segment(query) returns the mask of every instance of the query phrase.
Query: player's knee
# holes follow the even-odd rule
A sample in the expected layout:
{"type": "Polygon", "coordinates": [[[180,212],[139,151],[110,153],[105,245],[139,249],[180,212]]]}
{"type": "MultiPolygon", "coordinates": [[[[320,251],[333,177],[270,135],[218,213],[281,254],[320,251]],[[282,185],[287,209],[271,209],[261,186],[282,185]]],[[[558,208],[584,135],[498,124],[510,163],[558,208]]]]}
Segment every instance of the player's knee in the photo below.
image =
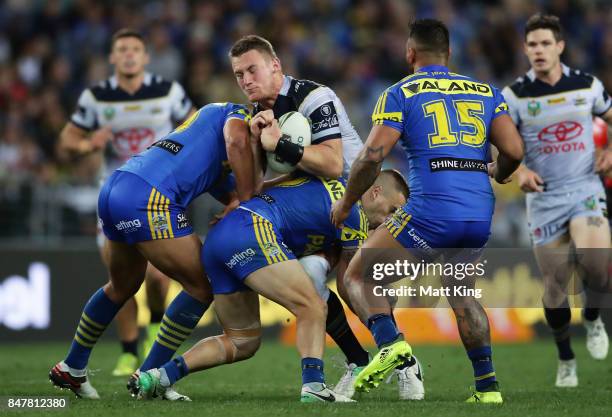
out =
{"type": "Polygon", "coordinates": [[[224,329],[224,334],[218,338],[220,338],[226,355],[226,363],[230,363],[248,359],[255,355],[261,344],[261,330],[260,326],[255,328],[245,329],[224,329]]]}
{"type": "Polygon", "coordinates": [[[330,267],[329,262],[324,257],[316,255],[311,255],[301,258],[299,261],[302,266],[314,285],[317,292],[322,299],[326,300],[329,296],[329,290],[326,284],[328,274],[330,267]]]}
{"type": "Polygon", "coordinates": [[[136,294],[142,283],[142,280],[138,281],[128,282],[118,282],[115,280],[111,280],[104,286],[104,290],[108,297],[114,302],[119,304],[123,304],[129,299],[136,294]]]}
{"type": "Polygon", "coordinates": [[[298,320],[302,318],[306,318],[317,321],[321,320],[325,321],[327,316],[327,304],[317,293],[317,296],[306,299],[304,303],[302,303],[295,308],[294,314],[298,320]]]}
{"type": "Polygon", "coordinates": [[[258,350],[261,344],[261,337],[257,337],[255,338],[241,339],[235,342],[238,348],[236,360],[245,360],[249,358],[253,357],[258,350]]]}
{"type": "Polygon", "coordinates": [[[182,283],[183,289],[192,297],[201,302],[205,304],[209,304],[213,302],[213,297],[212,290],[208,281],[204,277],[200,280],[203,281],[194,285],[190,283],[182,283]]]}

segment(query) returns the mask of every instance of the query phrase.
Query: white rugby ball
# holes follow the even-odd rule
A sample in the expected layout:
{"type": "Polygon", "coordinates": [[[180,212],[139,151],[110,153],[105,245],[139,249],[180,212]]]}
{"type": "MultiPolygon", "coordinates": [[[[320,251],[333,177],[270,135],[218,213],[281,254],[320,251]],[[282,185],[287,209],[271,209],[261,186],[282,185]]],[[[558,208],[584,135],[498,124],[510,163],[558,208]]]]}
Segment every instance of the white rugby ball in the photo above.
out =
{"type": "MultiPolygon", "coordinates": [[[[281,116],[278,120],[279,126],[284,137],[294,143],[304,147],[311,145],[311,127],[309,121],[305,116],[298,112],[292,111],[281,116]]],[[[272,152],[267,152],[267,160],[269,168],[279,173],[289,173],[295,170],[296,166],[288,163],[284,161],[272,152]]]]}

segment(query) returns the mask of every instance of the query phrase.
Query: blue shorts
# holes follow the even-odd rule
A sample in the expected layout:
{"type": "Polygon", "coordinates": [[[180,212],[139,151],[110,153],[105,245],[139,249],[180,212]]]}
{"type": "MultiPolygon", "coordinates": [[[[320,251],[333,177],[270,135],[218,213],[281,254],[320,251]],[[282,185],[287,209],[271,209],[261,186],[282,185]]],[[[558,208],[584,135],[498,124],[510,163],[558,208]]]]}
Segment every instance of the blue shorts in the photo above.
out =
{"type": "MultiPolygon", "coordinates": [[[[491,221],[471,221],[457,220],[427,219],[409,214],[400,207],[396,212],[385,220],[385,226],[394,238],[404,247],[408,249],[414,249],[419,252],[434,257],[446,251],[439,251],[435,249],[474,249],[469,251],[475,259],[479,256],[480,251],[486,244],[490,235],[491,221]]],[[[473,259],[462,259],[467,262],[473,259]]]]}
{"type": "Polygon", "coordinates": [[[192,234],[193,230],[185,214],[185,208],[172,202],[170,199],[137,175],[122,171],[115,171],[104,184],[100,192],[98,202],[98,213],[103,232],[109,240],[131,244],[139,242],[160,239],[172,239],[192,234]]]}
{"type": "Polygon", "coordinates": [[[250,274],[266,266],[296,258],[292,252],[282,241],[282,236],[271,222],[257,214],[241,208],[237,208],[226,216],[221,222],[213,227],[205,239],[201,254],[201,258],[207,275],[210,281],[214,294],[227,294],[249,289],[243,282],[250,274]]]}

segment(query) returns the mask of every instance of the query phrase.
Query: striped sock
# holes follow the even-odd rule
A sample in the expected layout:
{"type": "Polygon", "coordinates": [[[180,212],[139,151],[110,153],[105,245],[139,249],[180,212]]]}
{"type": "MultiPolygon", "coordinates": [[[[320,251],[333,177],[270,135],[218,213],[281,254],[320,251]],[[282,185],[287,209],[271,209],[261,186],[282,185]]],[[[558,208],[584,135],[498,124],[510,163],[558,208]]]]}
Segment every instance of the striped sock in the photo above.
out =
{"type": "Polygon", "coordinates": [[[476,391],[481,391],[496,381],[496,378],[492,360],[492,350],[490,346],[483,346],[467,351],[468,356],[471,361],[474,371],[476,391]]]}
{"type": "Polygon", "coordinates": [[[165,314],[162,319],[159,332],[149,354],[140,368],[141,371],[146,371],[153,368],[157,368],[168,362],[180,346],[189,336],[209,306],[202,303],[192,297],[186,291],[181,291],[168,307],[165,314]]]}
{"type": "Polygon", "coordinates": [[[109,299],[101,287],[89,300],[85,306],[82,314],[71,346],[67,356],[64,362],[71,368],[80,370],[86,368],[91,352],[97,341],[119,310],[121,306],[109,299]]]}

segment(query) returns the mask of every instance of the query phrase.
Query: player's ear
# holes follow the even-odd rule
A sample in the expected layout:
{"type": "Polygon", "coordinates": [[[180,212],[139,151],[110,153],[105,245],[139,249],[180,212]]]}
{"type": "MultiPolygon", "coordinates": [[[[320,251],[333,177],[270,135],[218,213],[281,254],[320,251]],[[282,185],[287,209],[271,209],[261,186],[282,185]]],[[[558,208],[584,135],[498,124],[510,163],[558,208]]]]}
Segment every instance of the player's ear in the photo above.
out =
{"type": "Polygon", "coordinates": [[[561,40],[557,42],[557,50],[560,56],[563,52],[565,47],[565,43],[564,40],[561,40]]]}
{"type": "Polygon", "coordinates": [[[406,60],[408,64],[412,67],[414,64],[416,56],[416,51],[414,48],[410,47],[408,47],[406,51],[406,60]]]}
{"type": "Polygon", "coordinates": [[[376,185],[372,187],[371,192],[372,200],[376,200],[378,197],[382,195],[382,190],[383,192],[382,185],[376,185]]]}
{"type": "Polygon", "coordinates": [[[280,60],[278,57],[276,57],[272,59],[272,67],[274,72],[281,72],[282,70],[282,68],[280,60]]]}

